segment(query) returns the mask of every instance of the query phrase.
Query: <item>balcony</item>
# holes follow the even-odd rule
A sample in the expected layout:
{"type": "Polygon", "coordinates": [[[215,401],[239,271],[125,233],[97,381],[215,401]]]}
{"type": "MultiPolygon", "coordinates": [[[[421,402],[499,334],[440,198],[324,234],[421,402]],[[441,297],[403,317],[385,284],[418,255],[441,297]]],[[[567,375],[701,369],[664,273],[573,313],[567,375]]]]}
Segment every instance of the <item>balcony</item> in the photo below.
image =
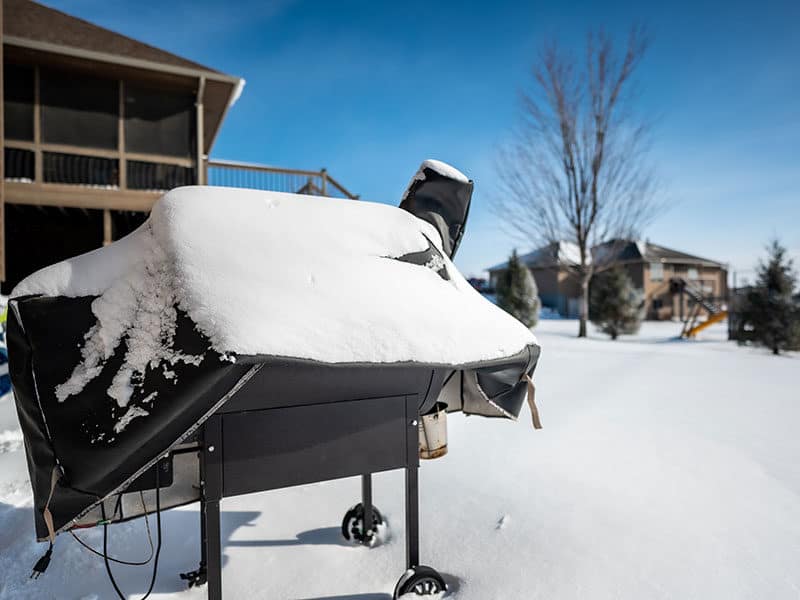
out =
{"type": "Polygon", "coordinates": [[[199,179],[193,160],[167,156],[147,155],[51,144],[37,144],[7,140],[4,148],[5,170],[5,201],[18,204],[137,211],[148,211],[159,196],[169,189],[204,182],[208,185],[246,188],[353,199],[359,198],[322,169],[318,171],[294,169],[231,161],[205,160],[199,179]]]}

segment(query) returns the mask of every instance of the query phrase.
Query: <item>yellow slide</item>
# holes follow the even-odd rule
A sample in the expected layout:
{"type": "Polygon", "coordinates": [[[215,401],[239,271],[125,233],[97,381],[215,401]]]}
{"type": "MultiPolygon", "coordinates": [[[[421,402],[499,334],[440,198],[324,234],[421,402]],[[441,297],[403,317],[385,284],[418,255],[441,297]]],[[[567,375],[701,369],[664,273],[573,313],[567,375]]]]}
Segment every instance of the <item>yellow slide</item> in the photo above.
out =
{"type": "Polygon", "coordinates": [[[705,321],[697,325],[691,329],[686,333],[686,337],[691,338],[695,336],[699,332],[703,330],[713,324],[723,320],[728,316],[728,312],[724,310],[712,315],[705,321]]]}

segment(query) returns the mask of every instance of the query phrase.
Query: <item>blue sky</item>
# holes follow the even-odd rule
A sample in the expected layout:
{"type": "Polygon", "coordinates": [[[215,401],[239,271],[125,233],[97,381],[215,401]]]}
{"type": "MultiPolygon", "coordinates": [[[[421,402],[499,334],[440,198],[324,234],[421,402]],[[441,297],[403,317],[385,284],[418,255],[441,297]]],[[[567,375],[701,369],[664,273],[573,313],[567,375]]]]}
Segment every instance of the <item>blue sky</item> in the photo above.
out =
{"type": "Polygon", "coordinates": [[[525,252],[531,245],[510,239],[487,208],[498,183],[493,166],[498,147],[507,138],[516,118],[518,89],[525,84],[538,47],[552,37],[579,50],[588,28],[601,27],[621,38],[633,22],[645,23],[654,41],[639,73],[640,109],[654,121],[652,158],[657,167],[664,195],[671,207],[647,228],[644,236],[655,242],[726,262],[743,276],[749,275],[768,238],[779,236],[800,262],[800,23],[799,1],[746,3],[549,2],[308,2],[285,0],[250,2],[75,0],[50,0],[52,6],[247,80],[246,90],[227,118],[212,153],[214,157],[305,168],[327,167],[332,175],[366,199],[395,204],[420,161],[431,156],[450,162],[474,179],[476,188],[468,228],[456,262],[468,276],[504,259],[514,246],[525,252]]]}

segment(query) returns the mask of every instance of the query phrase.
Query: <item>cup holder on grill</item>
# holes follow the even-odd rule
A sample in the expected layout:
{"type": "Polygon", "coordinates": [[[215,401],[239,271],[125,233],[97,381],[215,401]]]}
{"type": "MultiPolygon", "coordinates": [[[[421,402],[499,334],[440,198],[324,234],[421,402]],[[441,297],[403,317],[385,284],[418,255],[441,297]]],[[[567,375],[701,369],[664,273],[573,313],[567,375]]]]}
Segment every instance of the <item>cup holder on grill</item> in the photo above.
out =
{"type": "Polygon", "coordinates": [[[419,427],[419,454],[421,459],[433,459],[443,457],[447,452],[447,404],[442,402],[437,402],[427,414],[421,416],[419,427]]]}

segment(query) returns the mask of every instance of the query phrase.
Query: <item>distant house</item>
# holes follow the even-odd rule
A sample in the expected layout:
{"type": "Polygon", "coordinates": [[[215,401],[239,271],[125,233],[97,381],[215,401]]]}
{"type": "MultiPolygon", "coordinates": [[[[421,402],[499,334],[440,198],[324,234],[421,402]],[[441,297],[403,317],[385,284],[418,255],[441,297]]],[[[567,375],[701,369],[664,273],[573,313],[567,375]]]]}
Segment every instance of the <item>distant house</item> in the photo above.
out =
{"type": "MultiPolygon", "coordinates": [[[[530,269],[535,279],[543,306],[555,310],[563,316],[577,316],[579,312],[580,285],[571,268],[578,264],[579,260],[577,249],[574,245],[563,241],[549,244],[519,257],[522,263],[530,269]]],[[[507,262],[488,268],[490,286],[496,288],[501,275],[507,268],[507,262]]]]}
{"type": "MultiPolygon", "coordinates": [[[[592,258],[600,270],[617,264],[624,267],[636,287],[644,292],[646,315],[647,319],[662,319],[681,318],[688,313],[692,300],[689,294],[683,292],[687,286],[704,297],[720,303],[724,302],[728,295],[726,266],[722,263],[693,255],[648,242],[629,240],[616,240],[595,246],[592,250],[592,258]]],[[[535,277],[543,306],[556,310],[564,317],[577,317],[580,309],[580,284],[574,268],[580,263],[576,245],[561,241],[547,245],[520,257],[535,277]]],[[[489,268],[490,282],[494,285],[503,271],[507,268],[507,262],[489,268]]]]}

